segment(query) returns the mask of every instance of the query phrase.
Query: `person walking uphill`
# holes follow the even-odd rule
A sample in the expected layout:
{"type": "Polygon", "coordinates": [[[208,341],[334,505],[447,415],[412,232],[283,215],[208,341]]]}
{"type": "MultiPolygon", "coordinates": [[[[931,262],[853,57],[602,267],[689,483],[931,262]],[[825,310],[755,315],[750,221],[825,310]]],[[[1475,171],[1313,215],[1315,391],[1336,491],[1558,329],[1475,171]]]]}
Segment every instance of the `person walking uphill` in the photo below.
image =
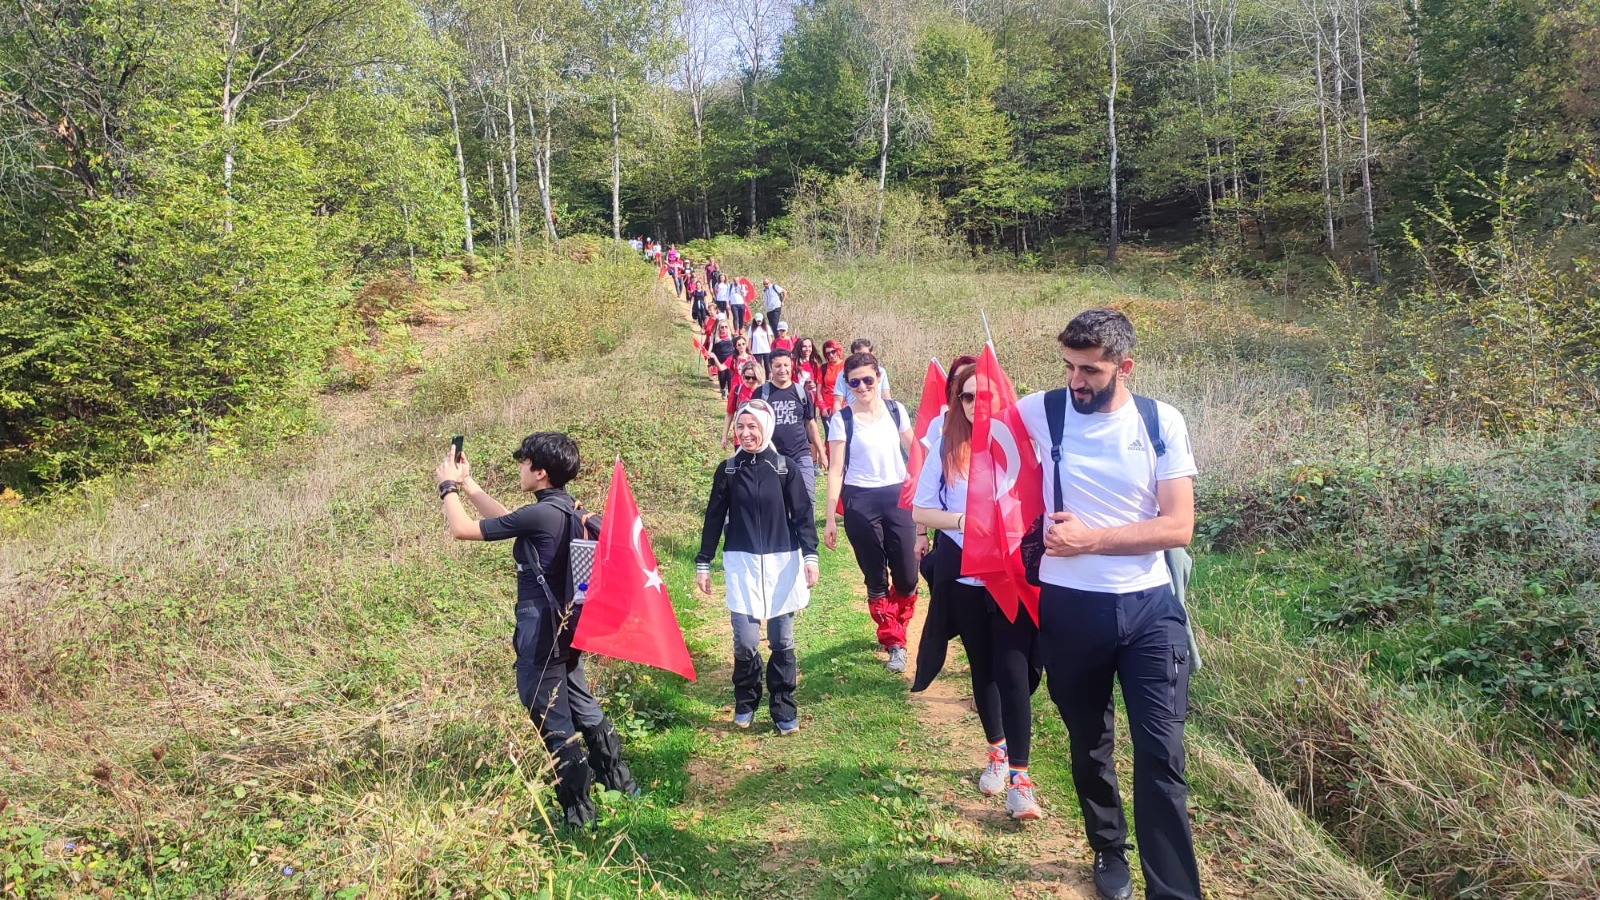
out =
{"type": "Polygon", "coordinates": [[[1121,900],[1132,896],[1126,824],[1114,763],[1113,680],[1120,682],[1133,746],[1133,801],[1140,863],[1149,899],[1200,900],[1201,888],[1186,803],[1184,734],[1191,662],[1186,613],[1176,595],[1164,551],[1188,544],[1194,530],[1194,457],[1183,417],[1173,407],[1133,395],[1125,383],[1133,371],[1134,328],[1125,315],[1112,309],[1091,309],[1076,316],[1058,337],[1068,387],[1023,397],[1017,409],[1032,441],[1052,451],[1043,459],[1044,502],[1049,512],[1040,567],[1039,646],[1053,700],[1068,730],[1072,773],[1090,846],[1095,851],[1094,878],[1100,897],[1121,900]]]}
{"type": "Polygon", "coordinates": [[[915,528],[909,511],[899,506],[899,492],[908,474],[905,463],[912,438],[912,418],[899,403],[881,398],[878,385],[879,361],[870,353],[860,352],[851,355],[844,362],[844,376],[854,398],[831,418],[828,427],[828,477],[824,541],[829,550],[835,549],[837,537],[836,504],[842,500],[846,531],[867,587],[869,612],[877,625],[877,640],[888,653],[887,668],[902,673],[906,666],[906,627],[913,617],[918,579],[915,528]]]}
{"type": "Polygon", "coordinates": [[[517,691],[554,761],[555,791],[567,826],[579,828],[593,824],[597,813],[589,793],[592,774],[607,788],[636,796],[640,791],[621,755],[620,737],[586,684],[581,653],[570,646],[583,605],[575,600],[570,575],[570,546],[573,539],[586,536],[585,524],[564,486],[580,473],[578,446],[565,433],[540,431],[525,438],[515,452],[522,490],[533,493],[537,501],[510,512],[473,481],[469,463],[452,448],[435,472],[448,530],[456,540],[491,541],[514,539],[511,552],[517,568],[514,644],[517,691]],[[460,500],[464,495],[482,518],[472,521],[460,500]]]}
{"type": "Polygon", "coordinates": [[[752,400],[739,409],[734,426],[739,449],[715,472],[696,562],[696,585],[704,594],[711,594],[710,564],[725,533],[722,558],[726,585],[726,601],[734,633],[734,657],[735,727],[749,728],[762,695],[759,641],[762,622],[766,625],[770,656],[765,670],[770,712],[779,734],[788,735],[800,730],[794,694],[798,678],[793,631],[794,614],[809,603],[809,591],[818,579],[817,540],[811,496],[806,495],[798,469],[771,444],[774,422],[772,407],[763,400],[752,400]]]}
{"type": "Polygon", "coordinates": [[[950,636],[959,636],[968,657],[973,700],[988,744],[986,766],[978,781],[978,790],[989,797],[1004,793],[1007,813],[1016,820],[1041,818],[1028,769],[1031,743],[1031,696],[1040,679],[1035,660],[1038,630],[1029,614],[1022,610],[1009,622],[980,579],[960,576],[966,519],[967,478],[977,386],[975,357],[963,356],[951,363],[947,410],[937,431],[929,429],[929,452],[916,484],[912,514],[917,525],[937,529],[922,568],[928,582],[930,596],[912,692],[926,690],[943,665],[950,636]]]}

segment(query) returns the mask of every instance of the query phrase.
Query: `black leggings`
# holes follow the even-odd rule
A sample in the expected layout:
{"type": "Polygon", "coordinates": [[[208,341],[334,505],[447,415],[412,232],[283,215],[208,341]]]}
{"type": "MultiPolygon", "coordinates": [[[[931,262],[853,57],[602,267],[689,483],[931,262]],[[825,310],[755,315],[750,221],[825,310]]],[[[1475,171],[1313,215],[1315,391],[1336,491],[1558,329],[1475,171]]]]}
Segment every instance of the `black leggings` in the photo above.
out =
{"type": "Polygon", "coordinates": [[[863,575],[869,598],[886,597],[892,582],[894,593],[903,596],[915,594],[919,575],[915,550],[915,526],[909,511],[899,506],[900,485],[892,485],[875,488],[865,488],[845,485],[840,496],[844,507],[844,527],[863,575]]]}
{"type": "Polygon", "coordinates": [[[1031,697],[1041,678],[1034,660],[1038,630],[1026,610],[1018,607],[1016,622],[1008,621],[985,587],[950,581],[934,588],[942,593],[964,647],[969,663],[974,702],[988,742],[1004,739],[1012,766],[1027,767],[1031,748],[1031,697]]]}

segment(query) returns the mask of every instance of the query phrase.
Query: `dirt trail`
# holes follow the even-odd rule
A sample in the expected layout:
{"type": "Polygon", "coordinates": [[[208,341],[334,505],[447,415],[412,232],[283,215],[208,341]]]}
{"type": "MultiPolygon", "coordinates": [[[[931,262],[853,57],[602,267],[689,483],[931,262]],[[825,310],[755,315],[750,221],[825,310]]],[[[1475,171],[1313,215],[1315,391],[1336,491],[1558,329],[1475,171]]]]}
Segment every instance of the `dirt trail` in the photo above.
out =
{"type": "MultiPolygon", "coordinates": [[[[998,798],[986,798],[977,792],[976,781],[983,764],[983,733],[971,698],[968,669],[957,660],[953,643],[950,656],[940,674],[924,692],[909,695],[910,704],[923,731],[945,750],[937,764],[959,771],[969,769],[970,773],[954,783],[946,783],[938,799],[959,812],[963,825],[976,833],[1017,835],[1022,841],[1029,878],[1016,882],[1014,896],[1095,899],[1090,863],[1092,856],[1074,816],[1069,818],[1073,796],[1070,785],[1054,787],[1039,794],[1047,816],[1033,823],[1012,822],[998,798]]],[[[915,677],[915,648],[919,645],[926,616],[926,586],[916,615],[908,630],[909,664],[907,674],[908,686],[915,677]]]]}

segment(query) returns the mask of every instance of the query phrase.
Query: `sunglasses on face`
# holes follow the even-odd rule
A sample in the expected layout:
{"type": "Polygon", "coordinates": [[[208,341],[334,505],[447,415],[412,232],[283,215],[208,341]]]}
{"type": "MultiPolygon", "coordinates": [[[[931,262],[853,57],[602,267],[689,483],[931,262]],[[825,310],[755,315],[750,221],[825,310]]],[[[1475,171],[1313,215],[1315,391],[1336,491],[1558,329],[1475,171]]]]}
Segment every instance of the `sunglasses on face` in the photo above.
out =
{"type": "Polygon", "coordinates": [[[958,395],[961,402],[966,403],[974,403],[977,395],[973,392],[962,392],[958,395]]]}
{"type": "Polygon", "coordinates": [[[870,388],[875,386],[877,379],[873,376],[862,376],[864,377],[848,379],[848,383],[851,388],[865,387],[870,388]]]}
{"type": "Polygon", "coordinates": [[[746,375],[742,378],[747,382],[754,382],[758,380],[756,375],[746,375]]]}

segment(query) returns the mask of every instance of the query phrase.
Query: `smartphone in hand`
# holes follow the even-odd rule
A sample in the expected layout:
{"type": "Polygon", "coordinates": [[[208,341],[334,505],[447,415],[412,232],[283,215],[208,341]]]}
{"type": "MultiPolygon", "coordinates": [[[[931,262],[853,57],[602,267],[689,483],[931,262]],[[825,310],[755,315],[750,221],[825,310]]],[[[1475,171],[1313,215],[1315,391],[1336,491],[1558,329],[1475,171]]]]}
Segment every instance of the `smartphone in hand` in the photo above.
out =
{"type": "Polygon", "coordinates": [[[457,435],[452,437],[451,441],[454,453],[454,457],[457,463],[464,461],[463,445],[465,436],[457,435]]]}

